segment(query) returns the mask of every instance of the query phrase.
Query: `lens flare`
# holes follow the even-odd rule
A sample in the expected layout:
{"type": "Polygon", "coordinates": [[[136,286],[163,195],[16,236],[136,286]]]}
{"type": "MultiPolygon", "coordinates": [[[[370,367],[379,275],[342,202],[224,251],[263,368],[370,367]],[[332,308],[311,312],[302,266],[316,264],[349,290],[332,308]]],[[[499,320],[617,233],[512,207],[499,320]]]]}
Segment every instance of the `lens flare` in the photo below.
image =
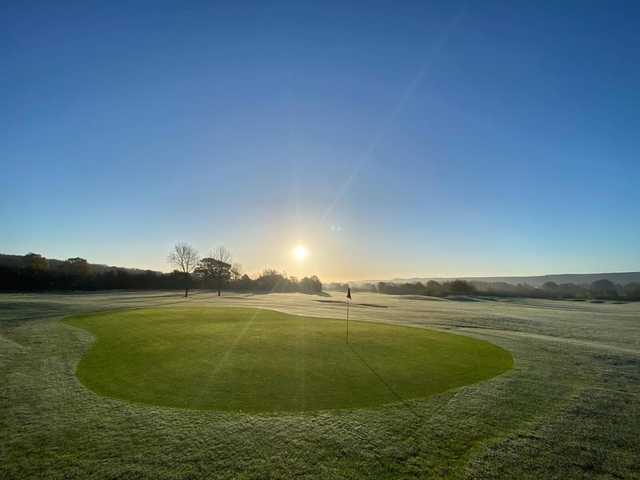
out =
{"type": "Polygon", "coordinates": [[[293,250],[293,254],[297,260],[301,261],[305,259],[308,255],[308,252],[306,248],[302,245],[297,245],[293,250]]]}

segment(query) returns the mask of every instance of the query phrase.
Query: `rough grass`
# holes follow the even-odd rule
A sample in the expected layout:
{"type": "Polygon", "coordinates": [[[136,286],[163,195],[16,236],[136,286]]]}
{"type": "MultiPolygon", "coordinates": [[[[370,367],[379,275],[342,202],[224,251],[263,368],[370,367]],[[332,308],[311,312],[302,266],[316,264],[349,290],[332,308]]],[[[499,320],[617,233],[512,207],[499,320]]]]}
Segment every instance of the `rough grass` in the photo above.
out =
{"type": "Polygon", "coordinates": [[[316,478],[320,479],[419,478],[511,479],[640,478],[640,303],[621,305],[522,299],[470,302],[434,301],[358,293],[353,302],[388,306],[388,308],[353,307],[351,314],[354,319],[454,332],[492,342],[512,352],[515,366],[504,375],[429,397],[362,409],[274,414],[251,414],[170,408],[127,402],[98,395],[80,383],[74,373],[82,357],[96,341],[91,334],[60,321],[67,315],[118,308],[233,306],[266,308],[294,314],[325,318],[342,318],[345,309],[339,304],[321,303],[308,296],[288,294],[246,296],[199,294],[187,299],[154,292],[75,295],[0,295],[0,478],[191,479],[316,478]]]}
{"type": "Polygon", "coordinates": [[[77,316],[67,320],[69,324],[86,329],[98,339],[80,363],[76,372],[82,383],[100,394],[122,399],[164,406],[251,412],[293,411],[366,407],[430,396],[457,387],[490,378],[512,367],[512,358],[508,352],[487,342],[448,333],[363,322],[350,322],[350,343],[346,343],[345,321],[296,316],[268,310],[240,308],[167,308],[143,309],[77,316]]]}

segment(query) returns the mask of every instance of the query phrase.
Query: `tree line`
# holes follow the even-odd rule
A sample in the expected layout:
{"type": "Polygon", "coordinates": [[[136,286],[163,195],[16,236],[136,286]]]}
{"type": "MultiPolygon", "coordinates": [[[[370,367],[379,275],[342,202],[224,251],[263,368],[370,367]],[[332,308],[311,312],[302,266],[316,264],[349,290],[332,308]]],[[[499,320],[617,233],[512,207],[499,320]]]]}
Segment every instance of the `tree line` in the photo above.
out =
{"type": "MultiPolygon", "coordinates": [[[[554,282],[546,282],[540,287],[536,287],[526,284],[511,284],[504,282],[484,282],[457,280],[442,282],[431,280],[427,282],[401,283],[384,282],[372,283],[367,283],[351,287],[353,292],[364,291],[398,295],[415,295],[441,297],[460,295],[480,295],[500,297],[521,297],[584,300],[613,300],[640,301],[640,283],[632,282],[625,285],[616,284],[606,279],[600,279],[588,285],[579,285],[570,283],[558,284],[554,282]]],[[[331,283],[326,286],[327,290],[344,291],[348,284],[337,283],[331,283]]]]}
{"type": "MultiPolygon", "coordinates": [[[[240,265],[232,262],[232,256],[226,248],[218,247],[202,258],[189,244],[177,244],[169,255],[169,262],[175,267],[171,273],[94,265],[79,257],[74,257],[63,260],[50,260],[36,253],[19,256],[0,255],[0,291],[39,291],[158,290],[184,290],[186,296],[191,289],[204,289],[216,291],[220,296],[224,289],[247,292],[296,292],[316,294],[322,292],[323,285],[316,275],[299,279],[269,268],[254,277],[242,273],[240,265]]],[[[588,300],[611,300],[640,301],[640,283],[632,282],[625,285],[615,284],[605,278],[587,285],[547,282],[538,288],[524,283],[515,285],[503,282],[484,282],[457,280],[442,282],[435,281],[408,283],[378,282],[351,286],[352,292],[365,291],[398,295],[416,295],[442,297],[461,295],[482,295],[500,297],[519,297],[588,300]]],[[[344,283],[331,283],[326,286],[328,290],[346,291],[348,285],[344,283]]]]}
{"type": "Polygon", "coordinates": [[[0,255],[0,291],[27,292],[56,291],[141,290],[184,290],[187,296],[190,289],[204,289],[216,291],[220,295],[224,289],[248,292],[296,292],[314,294],[322,292],[322,283],[317,276],[306,277],[299,279],[269,268],[254,277],[242,273],[240,264],[231,263],[231,255],[226,248],[220,247],[214,250],[206,257],[200,258],[195,250],[185,244],[177,244],[168,259],[175,268],[171,273],[165,273],[149,270],[138,270],[89,264],[85,258],[75,257],[62,261],[50,259],[35,253],[19,256],[0,255]]]}
{"type": "Polygon", "coordinates": [[[305,277],[300,280],[272,269],[266,269],[255,279],[241,273],[241,265],[232,262],[231,253],[223,246],[217,248],[210,252],[208,256],[201,258],[196,250],[188,244],[180,243],[175,245],[168,257],[169,262],[175,267],[174,274],[181,276],[183,280],[184,296],[187,297],[190,289],[196,285],[200,288],[207,288],[216,290],[219,297],[223,288],[238,291],[274,292],[296,292],[314,294],[322,292],[322,284],[317,276],[305,277]]]}

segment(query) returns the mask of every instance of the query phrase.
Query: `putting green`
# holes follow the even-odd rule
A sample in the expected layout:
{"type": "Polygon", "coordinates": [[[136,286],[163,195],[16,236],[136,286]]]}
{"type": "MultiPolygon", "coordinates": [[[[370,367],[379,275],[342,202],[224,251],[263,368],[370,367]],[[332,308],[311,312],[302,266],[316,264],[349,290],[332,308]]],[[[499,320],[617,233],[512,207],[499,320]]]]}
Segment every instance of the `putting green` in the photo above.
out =
{"type": "Polygon", "coordinates": [[[73,317],[66,320],[69,324],[86,329],[96,337],[96,341],[77,366],[77,376],[83,384],[99,394],[126,400],[164,406],[232,411],[263,412],[368,407],[415,398],[422,398],[454,388],[490,378],[512,368],[512,357],[507,351],[487,342],[457,335],[422,329],[361,322],[350,322],[351,343],[345,344],[345,321],[295,316],[273,311],[243,308],[162,308],[100,313],[73,317]]]}

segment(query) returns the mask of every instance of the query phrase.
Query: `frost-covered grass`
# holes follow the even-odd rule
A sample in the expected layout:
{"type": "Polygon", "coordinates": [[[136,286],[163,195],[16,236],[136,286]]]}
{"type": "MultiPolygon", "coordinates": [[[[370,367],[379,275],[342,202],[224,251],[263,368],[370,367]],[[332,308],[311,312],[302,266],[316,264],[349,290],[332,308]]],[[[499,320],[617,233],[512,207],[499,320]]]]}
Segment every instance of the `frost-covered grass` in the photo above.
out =
{"type": "Polygon", "coordinates": [[[356,293],[350,315],[353,319],[430,328],[487,340],[512,352],[515,368],[500,376],[430,397],[361,409],[272,414],[242,414],[151,406],[98,396],[79,382],[74,369],[95,340],[90,333],[60,321],[64,316],[102,310],[150,307],[242,306],[264,308],[313,317],[344,318],[344,305],[325,301],[342,299],[291,294],[253,295],[229,294],[221,298],[202,292],[185,301],[178,292],[39,295],[0,294],[0,478],[566,478],[640,478],[640,326],[640,304],[605,304],[536,300],[431,301],[420,298],[356,293]]]}

